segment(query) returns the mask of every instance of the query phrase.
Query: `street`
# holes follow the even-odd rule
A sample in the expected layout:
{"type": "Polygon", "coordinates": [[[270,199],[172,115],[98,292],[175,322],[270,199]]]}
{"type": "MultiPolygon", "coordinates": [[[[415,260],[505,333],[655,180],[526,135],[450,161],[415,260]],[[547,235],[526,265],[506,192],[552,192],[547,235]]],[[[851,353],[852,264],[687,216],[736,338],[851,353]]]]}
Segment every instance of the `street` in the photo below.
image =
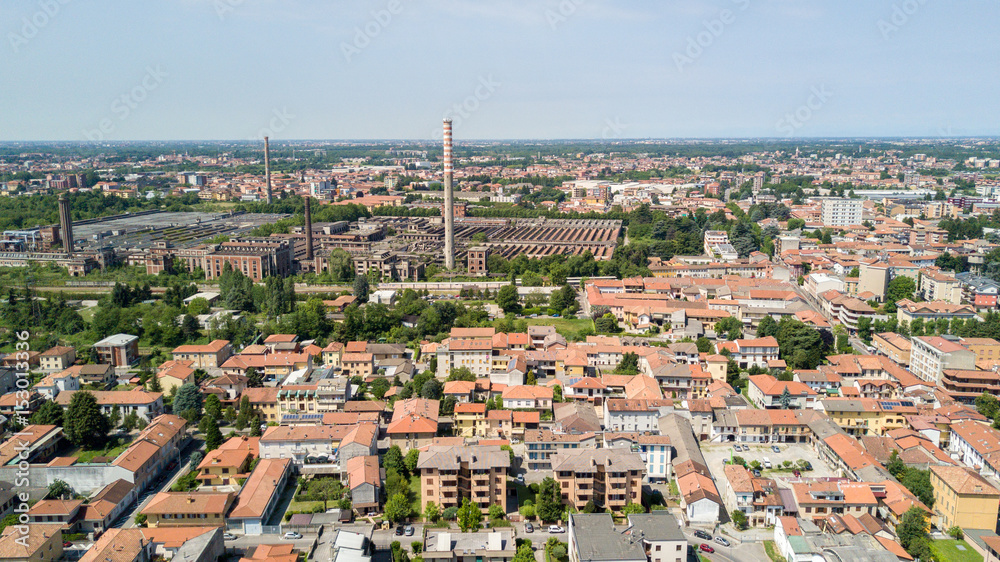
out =
{"type": "Polygon", "coordinates": [[[172,471],[164,471],[161,481],[156,482],[139,496],[133,508],[119,517],[112,526],[118,528],[131,528],[135,526],[134,518],[156,493],[162,491],[168,491],[178,479],[189,471],[190,455],[201,447],[201,441],[191,437],[184,448],[180,453],[177,464],[172,471]],[[157,483],[162,481],[166,483],[157,483]]]}

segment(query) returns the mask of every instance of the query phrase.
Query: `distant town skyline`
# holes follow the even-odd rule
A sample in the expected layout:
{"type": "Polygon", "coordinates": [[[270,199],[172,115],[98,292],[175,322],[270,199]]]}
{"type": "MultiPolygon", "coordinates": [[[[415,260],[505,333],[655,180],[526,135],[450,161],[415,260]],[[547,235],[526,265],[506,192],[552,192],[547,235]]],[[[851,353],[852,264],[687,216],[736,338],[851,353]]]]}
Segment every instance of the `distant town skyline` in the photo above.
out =
{"type": "Polygon", "coordinates": [[[0,141],[256,140],[266,135],[275,140],[439,140],[442,118],[454,119],[456,140],[815,138],[903,137],[936,138],[997,135],[1000,109],[993,99],[1000,77],[987,69],[1000,50],[995,41],[1000,6],[982,1],[952,4],[916,0],[838,5],[815,1],[717,0],[668,3],[571,0],[537,2],[433,0],[418,3],[396,0],[343,4],[304,0],[175,0],[159,3],[49,1],[0,5],[5,43],[0,69],[10,79],[0,96],[0,141]]]}

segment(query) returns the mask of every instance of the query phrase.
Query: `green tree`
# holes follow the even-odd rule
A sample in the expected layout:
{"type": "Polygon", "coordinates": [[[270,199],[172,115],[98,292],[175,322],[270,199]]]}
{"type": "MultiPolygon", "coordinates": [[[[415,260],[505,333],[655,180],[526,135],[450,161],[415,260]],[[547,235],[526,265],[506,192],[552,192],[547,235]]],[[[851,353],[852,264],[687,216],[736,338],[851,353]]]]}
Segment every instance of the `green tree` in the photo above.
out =
{"type": "Polygon", "coordinates": [[[41,405],[32,415],[30,419],[31,424],[63,426],[64,413],[63,409],[56,401],[44,401],[41,405]]]}
{"type": "Polygon", "coordinates": [[[401,475],[407,474],[403,455],[399,446],[397,445],[392,445],[388,450],[383,459],[383,465],[387,470],[394,470],[401,475]]]}
{"type": "Polygon", "coordinates": [[[162,392],[162,385],[159,378],[156,374],[150,374],[147,379],[148,383],[147,387],[149,392],[158,393],[162,392]]]}
{"type": "Polygon", "coordinates": [[[263,379],[261,375],[256,368],[251,366],[246,369],[247,387],[252,388],[259,388],[263,387],[263,379]]]}
{"type": "Polygon", "coordinates": [[[384,378],[377,378],[370,384],[369,390],[372,396],[379,400],[382,399],[391,386],[389,381],[384,378]]]}
{"type": "Polygon", "coordinates": [[[122,423],[122,428],[127,431],[131,431],[138,428],[142,422],[138,416],[137,412],[133,411],[124,416],[122,423]]]}
{"type": "Polygon", "coordinates": [[[462,381],[475,382],[477,377],[475,375],[469,368],[465,367],[452,368],[447,380],[448,382],[453,381],[462,381]]]}
{"type": "Polygon", "coordinates": [[[646,510],[640,503],[628,502],[621,512],[625,515],[646,513],[646,510]]]}
{"type": "Polygon", "coordinates": [[[216,419],[210,415],[206,415],[202,418],[206,420],[206,429],[204,433],[205,437],[205,447],[207,453],[218,448],[223,442],[223,437],[217,423],[216,419]]]}
{"type": "Polygon", "coordinates": [[[464,532],[469,532],[478,529],[483,518],[482,510],[468,499],[470,498],[464,498],[461,506],[458,511],[458,522],[460,529],[464,532]]]}
{"type": "Polygon", "coordinates": [[[731,514],[732,521],[738,530],[746,530],[748,527],[748,520],[745,514],[741,511],[737,509],[734,509],[731,514]]]}
{"type": "Polygon", "coordinates": [[[489,511],[489,518],[493,521],[502,520],[506,515],[503,508],[498,504],[490,504],[489,511]]]}
{"type": "Polygon", "coordinates": [[[225,422],[231,424],[235,422],[238,416],[236,410],[231,405],[224,410],[223,414],[223,418],[225,422]]]}
{"type": "Polygon", "coordinates": [[[384,508],[384,514],[386,518],[393,522],[398,523],[402,521],[410,515],[411,508],[409,500],[405,494],[401,493],[397,493],[389,498],[384,508]]]}
{"type": "Polygon", "coordinates": [[[923,560],[929,560],[928,554],[930,549],[928,544],[929,536],[927,529],[926,513],[921,508],[914,506],[905,512],[896,528],[896,532],[900,543],[907,552],[915,558],[919,557],[923,560]]]}
{"type": "Polygon", "coordinates": [[[441,398],[443,391],[443,385],[437,378],[432,378],[424,382],[419,393],[422,398],[430,400],[438,400],[441,398]]]}
{"type": "Polygon", "coordinates": [[[900,482],[929,508],[933,508],[934,504],[933,488],[930,481],[930,471],[917,469],[911,467],[906,470],[900,482]]]}
{"type": "Polygon", "coordinates": [[[352,255],[342,248],[335,248],[331,253],[328,264],[328,272],[332,281],[336,283],[349,281],[354,278],[355,272],[352,255]]]}
{"type": "Polygon", "coordinates": [[[66,436],[70,442],[78,446],[92,447],[104,442],[110,428],[110,424],[108,420],[102,413],[94,395],[87,391],[79,391],[74,393],[67,408],[64,418],[65,422],[63,428],[66,436]]]}
{"type": "Polygon", "coordinates": [[[887,463],[886,468],[895,479],[901,480],[907,469],[905,465],[900,458],[897,450],[893,450],[887,463]]]}
{"type": "Polygon", "coordinates": [[[202,411],[203,397],[198,388],[195,384],[189,382],[180,387],[173,402],[173,408],[174,412],[183,415],[190,411],[194,411],[194,419],[200,419],[202,415],[202,411]]]}
{"type": "Polygon", "coordinates": [[[222,411],[222,403],[218,396],[214,394],[210,394],[204,401],[204,410],[207,415],[211,416],[214,420],[218,421],[223,418],[222,411]]]}
{"type": "Polygon", "coordinates": [[[536,559],[533,548],[530,541],[526,541],[518,546],[512,562],[535,562],[536,559]]]}
{"type": "Polygon", "coordinates": [[[979,413],[991,419],[997,418],[998,411],[1000,411],[1000,401],[995,397],[985,392],[975,399],[975,405],[979,413]]]}
{"type": "Polygon", "coordinates": [[[695,342],[697,348],[700,353],[709,353],[712,349],[712,345],[711,340],[705,337],[699,337],[695,342]]]}
{"type": "Polygon", "coordinates": [[[411,474],[417,474],[417,466],[419,461],[420,451],[417,449],[411,449],[404,458],[404,464],[408,473],[411,474]]]}
{"type": "Polygon", "coordinates": [[[615,374],[630,375],[634,375],[639,373],[638,354],[631,352],[623,353],[622,360],[621,360],[615,370],[615,374]]]}
{"type": "Polygon", "coordinates": [[[367,277],[362,275],[356,277],[353,283],[353,293],[359,303],[364,303],[368,301],[370,287],[369,282],[367,277]]]}
{"type": "Polygon", "coordinates": [[[779,403],[783,409],[789,409],[791,404],[792,398],[787,385],[786,384],[782,393],[779,398],[779,403]]]}
{"type": "Polygon", "coordinates": [[[536,496],[536,513],[541,520],[545,522],[550,522],[557,521],[562,516],[563,510],[563,506],[561,500],[561,494],[558,483],[552,477],[546,477],[539,486],[539,490],[536,496]]]}
{"type": "Polygon", "coordinates": [[[904,275],[901,275],[894,278],[889,282],[886,295],[885,310],[888,314],[896,312],[896,303],[901,300],[906,299],[912,299],[916,290],[916,284],[913,279],[904,275]]]}
{"type": "Polygon", "coordinates": [[[859,316],[857,323],[857,328],[858,337],[865,341],[866,343],[870,343],[872,338],[871,318],[867,316],[859,316]]]}
{"type": "Polygon", "coordinates": [[[210,313],[210,303],[205,298],[197,297],[190,302],[187,307],[187,314],[193,316],[197,316],[210,313]]]}
{"type": "Polygon", "coordinates": [[[308,495],[314,501],[322,501],[324,505],[324,511],[327,510],[329,501],[340,500],[344,493],[344,488],[341,482],[336,478],[315,478],[310,483],[308,489],[308,495]]]}
{"type": "Polygon", "coordinates": [[[258,437],[262,436],[261,421],[259,415],[254,415],[251,419],[251,425],[249,435],[252,437],[258,437]]]}
{"type": "Polygon", "coordinates": [[[517,288],[513,285],[506,285],[497,292],[496,303],[506,313],[517,314],[520,310],[520,306],[517,288]]]}
{"type": "Polygon", "coordinates": [[[251,417],[253,414],[253,410],[248,396],[244,395],[241,399],[238,414],[235,423],[236,430],[242,430],[249,426],[251,417]]]}
{"type": "Polygon", "coordinates": [[[72,499],[73,495],[73,491],[69,484],[64,481],[58,479],[53,481],[53,483],[49,485],[47,490],[46,499],[72,499]]]}
{"type": "Polygon", "coordinates": [[[440,508],[436,503],[432,502],[428,502],[427,506],[425,507],[424,514],[425,521],[433,523],[437,523],[441,516],[440,508]]]}
{"type": "Polygon", "coordinates": [[[778,332],[778,324],[769,314],[760,320],[757,331],[757,336],[761,338],[771,336],[777,336],[778,332]]]}

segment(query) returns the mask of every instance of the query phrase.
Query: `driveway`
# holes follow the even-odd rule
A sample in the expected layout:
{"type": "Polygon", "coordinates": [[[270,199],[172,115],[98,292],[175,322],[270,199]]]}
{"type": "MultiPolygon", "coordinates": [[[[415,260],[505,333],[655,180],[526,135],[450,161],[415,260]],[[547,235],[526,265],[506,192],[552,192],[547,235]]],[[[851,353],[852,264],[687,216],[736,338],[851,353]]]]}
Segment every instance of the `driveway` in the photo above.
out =
{"type": "MultiPolygon", "coordinates": [[[[729,459],[733,456],[740,456],[748,463],[756,460],[762,464],[765,457],[770,460],[774,468],[782,467],[782,461],[789,461],[794,464],[799,460],[806,460],[812,464],[814,470],[802,473],[802,477],[807,478],[833,477],[837,476],[818,456],[809,444],[797,443],[782,443],[776,444],[780,449],[780,453],[774,453],[771,449],[771,444],[742,444],[743,451],[736,453],[733,449],[733,443],[708,443],[702,442],[702,451],[721,492],[725,489],[727,481],[724,472],[724,459],[729,459]]],[[[787,484],[791,480],[798,480],[791,471],[762,469],[762,476],[775,479],[779,483],[787,484]]]]}

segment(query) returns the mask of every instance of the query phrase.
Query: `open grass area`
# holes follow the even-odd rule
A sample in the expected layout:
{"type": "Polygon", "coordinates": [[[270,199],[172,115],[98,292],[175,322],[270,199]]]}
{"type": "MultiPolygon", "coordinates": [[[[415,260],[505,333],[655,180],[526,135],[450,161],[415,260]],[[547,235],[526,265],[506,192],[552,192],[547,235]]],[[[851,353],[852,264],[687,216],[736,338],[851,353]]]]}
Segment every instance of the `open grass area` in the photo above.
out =
{"type": "Polygon", "coordinates": [[[421,501],[421,494],[420,479],[418,475],[410,478],[409,482],[410,492],[412,499],[411,508],[414,516],[420,517],[422,516],[421,501]]]}
{"type": "Polygon", "coordinates": [[[88,463],[97,457],[106,457],[110,459],[114,459],[119,455],[130,445],[132,441],[131,437],[122,437],[116,436],[110,438],[102,448],[93,450],[86,450],[79,448],[65,455],[66,456],[77,456],[79,463],[88,463]]]}
{"type": "Polygon", "coordinates": [[[517,494],[518,508],[522,507],[529,499],[534,504],[535,500],[535,496],[526,485],[516,482],[508,482],[508,486],[513,486],[515,489],[517,494]]]}
{"type": "Polygon", "coordinates": [[[932,551],[940,561],[946,560],[950,562],[982,562],[984,558],[963,540],[950,540],[934,540],[929,543],[932,551]]]}
{"type": "Polygon", "coordinates": [[[316,511],[323,511],[323,501],[295,501],[293,498],[285,512],[299,512],[310,513],[316,511]]]}
{"type": "Polygon", "coordinates": [[[594,330],[594,325],[592,320],[588,318],[552,318],[547,317],[543,318],[526,318],[527,325],[549,325],[554,326],[557,332],[567,338],[575,336],[582,330],[587,329],[594,330]]]}
{"type": "Polygon", "coordinates": [[[776,545],[774,541],[764,541],[763,545],[766,553],[772,562],[787,562],[785,558],[780,554],[776,545]]]}

